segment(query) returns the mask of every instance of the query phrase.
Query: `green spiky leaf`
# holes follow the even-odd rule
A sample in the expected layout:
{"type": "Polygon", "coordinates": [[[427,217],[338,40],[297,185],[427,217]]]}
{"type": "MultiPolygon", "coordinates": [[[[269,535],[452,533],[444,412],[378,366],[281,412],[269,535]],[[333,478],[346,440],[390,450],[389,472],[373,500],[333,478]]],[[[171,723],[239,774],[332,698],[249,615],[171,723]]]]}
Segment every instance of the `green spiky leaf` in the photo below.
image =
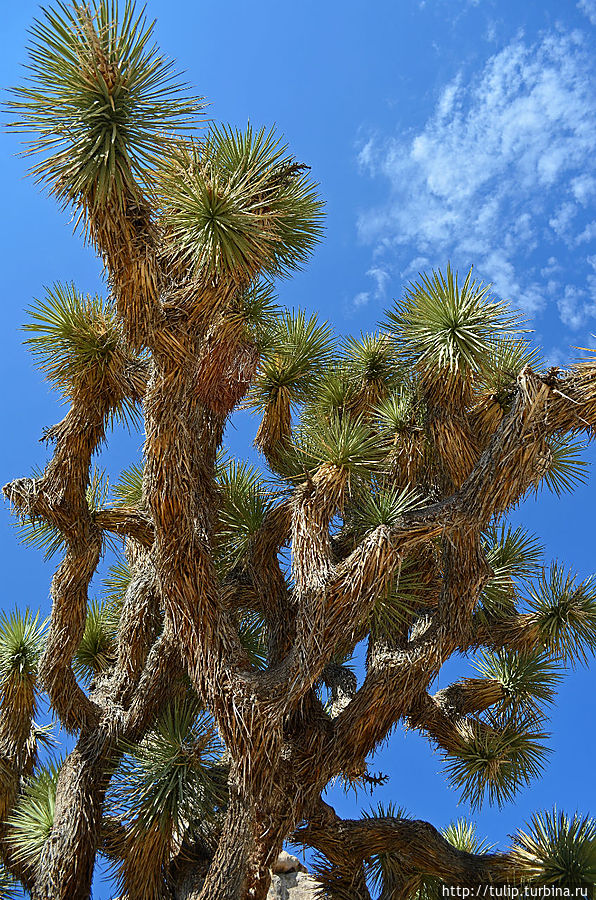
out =
{"type": "Polygon", "coordinates": [[[45,300],[37,301],[29,310],[29,320],[22,328],[31,335],[24,343],[30,347],[38,365],[47,377],[66,396],[83,387],[98,394],[106,394],[111,403],[110,417],[130,426],[138,424],[139,410],[123,389],[123,375],[135,360],[124,343],[119,322],[113,304],[100,296],[83,295],[71,284],[57,284],[46,290],[45,300]]]}
{"type": "Polygon", "coordinates": [[[221,775],[216,769],[222,749],[216,737],[213,723],[205,713],[197,711],[196,702],[187,701],[171,704],[159,718],[155,727],[139,745],[126,747],[127,753],[114,777],[110,793],[111,799],[122,818],[138,831],[150,828],[157,821],[165,829],[178,828],[188,821],[201,820],[223,801],[221,775]]]}
{"type": "Polygon", "coordinates": [[[267,665],[268,654],[266,628],[264,620],[260,615],[252,611],[247,611],[241,615],[238,631],[241,643],[244,648],[248,652],[251,663],[258,668],[263,668],[267,665]]]}
{"type": "Polygon", "coordinates": [[[228,276],[242,284],[262,275],[275,276],[284,275],[302,266],[320,238],[322,205],[316,194],[316,188],[273,130],[254,130],[250,125],[243,131],[224,126],[214,126],[202,141],[179,147],[178,152],[163,164],[160,182],[168,238],[175,253],[198,273],[212,277],[228,276]]]}
{"type": "Polygon", "coordinates": [[[131,572],[128,562],[124,559],[120,559],[109,568],[107,575],[103,578],[104,600],[102,607],[102,618],[101,627],[115,643],[119,627],[121,614],[126,593],[131,583],[131,572]]]}
{"type": "Polygon", "coordinates": [[[95,601],[89,605],[83,637],[73,659],[73,670],[78,677],[88,680],[109,668],[114,661],[115,647],[115,640],[114,623],[109,613],[109,607],[101,605],[95,601]]]}
{"type": "Polygon", "coordinates": [[[469,802],[473,809],[480,807],[485,798],[492,804],[502,806],[511,801],[518,790],[540,775],[549,752],[542,742],[546,736],[535,718],[527,715],[504,718],[488,714],[485,719],[471,723],[469,728],[461,735],[460,748],[446,756],[446,773],[453,786],[460,791],[462,801],[469,802]]]}
{"type": "Polygon", "coordinates": [[[165,148],[173,131],[188,128],[203,105],[202,101],[187,96],[171,67],[152,42],[153,28],[128,0],[119,8],[116,0],[92,0],[88,3],[75,2],[70,6],[57,1],[32,28],[28,86],[13,89],[14,100],[9,104],[16,117],[12,127],[35,134],[27,149],[41,159],[33,167],[34,176],[49,184],[52,190],[64,203],[81,202],[87,207],[95,207],[110,201],[121,202],[125,193],[138,196],[138,187],[165,148]]]}
{"type": "Polygon", "coordinates": [[[428,373],[434,369],[440,370],[478,372],[485,371],[489,363],[491,349],[497,339],[508,335],[516,323],[506,306],[490,298],[490,285],[482,285],[472,279],[472,269],[461,284],[449,265],[445,275],[440,271],[433,272],[432,276],[423,275],[406,290],[404,298],[388,316],[388,327],[396,336],[401,354],[407,362],[420,364],[428,373]]]}
{"type": "Polygon", "coordinates": [[[27,519],[16,524],[19,535],[19,539],[24,545],[43,552],[44,558],[47,561],[64,549],[64,539],[62,534],[57,528],[42,520],[36,520],[27,519]]]}
{"type": "Polygon", "coordinates": [[[144,466],[142,462],[133,465],[121,472],[119,480],[114,486],[113,491],[115,505],[126,507],[138,508],[142,505],[143,497],[143,480],[144,466]]]}
{"type": "Polygon", "coordinates": [[[333,345],[331,328],[325,323],[319,324],[316,314],[308,318],[302,310],[284,313],[275,323],[267,337],[268,348],[264,356],[248,402],[249,406],[263,412],[274,401],[280,391],[285,391],[292,403],[305,401],[313,390],[318,379],[330,363],[333,345]]]}
{"type": "Polygon", "coordinates": [[[523,339],[512,337],[504,337],[493,342],[488,355],[483,377],[483,383],[487,392],[493,395],[504,410],[508,408],[513,395],[517,377],[526,366],[538,372],[543,366],[543,361],[537,349],[532,347],[530,343],[523,339]]]}
{"type": "Polygon", "coordinates": [[[548,571],[544,570],[532,588],[528,601],[533,623],[545,648],[551,653],[571,664],[578,662],[586,663],[588,655],[596,650],[596,580],[591,576],[579,583],[571,572],[567,572],[557,563],[553,563],[548,571]]]}
{"type": "Polygon", "coordinates": [[[336,414],[322,419],[314,416],[303,424],[296,434],[293,445],[279,465],[284,475],[302,478],[305,473],[315,471],[325,465],[334,466],[352,478],[369,480],[375,473],[382,473],[385,450],[375,430],[368,424],[360,419],[354,419],[336,414]]]}
{"type": "Polygon", "coordinates": [[[582,888],[585,892],[584,896],[591,896],[596,883],[596,821],[589,816],[581,817],[576,813],[571,817],[555,808],[551,811],[543,811],[535,814],[526,829],[519,829],[514,837],[513,856],[524,874],[533,885],[551,886],[565,889],[582,888]]]}
{"type": "Polygon", "coordinates": [[[393,486],[381,488],[378,492],[374,492],[369,489],[359,493],[350,507],[346,520],[346,527],[355,531],[360,537],[379,526],[384,525],[390,528],[394,527],[405,513],[421,508],[426,502],[418,490],[393,486]]]}
{"type": "Polygon", "coordinates": [[[403,633],[404,625],[411,623],[416,609],[423,606],[427,597],[425,584],[421,579],[414,560],[407,558],[402,564],[396,576],[385,591],[379,594],[375,600],[370,616],[369,625],[372,634],[377,637],[384,636],[389,637],[403,633]]]}
{"type": "Polygon", "coordinates": [[[461,851],[473,854],[485,854],[489,853],[493,850],[495,845],[490,843],[487,839],[480,838],[477,834],[477,829],[475,824],[463,818],[459,818],[441,830],[441,834],[452,846],[461,851]]]}
{"type": "Polygon", "coordinates": [[[108,600],[121,603],[130,584],[131,578],[131,572],[127,561],[121,560],[109,568],[108,575],[104,578],[103,583],[108,600]]]}
{"type": "Polygon", "coordinates": [[[586,482],[589,465],[583,457],[586,449],[586,444],[574,440],[565,434],[562,438],[556,436],[548,438],[540,463],[540,468],[537,487],[546,487],[558,496],[567,492],[573,492],[578,485],[586,482]]]}
{"type": "Polygon", "coordinates": [[[39,622],[39,615],[34,615],[27,608],[24,613],[18,610],[9,613],[5,611],[0,612],[0,685],[5,685],[9,681],[21,681],[34,682],[37,676],[37,667],[43,646],[45,622],[39,622]]]}
{"type": "Polygon", "coordinates": [[[397,363],[397,356],[394,344],[389,335],[381,333],[374,334],[362,334],[360,340],[350,337],[344,340],[343,345],[346,371],[358,390],[359,394],[359,411],[364,412],[366,408],[370,409],[386,397],[401,381],[401,373],[397,363]]]}
{"type": "Polygon", "coordinates": [[[280,313],[280,309],[276,302],[275,288],[271,281],[260,279],[240,291],[230,312],[232,317],[242,324],[247,337],[255,341],[261,351],[265,351],[270,347],[271,337],[280,313]]]}
{"type": "Polygon", "coordinates": [[[69,388],[73,383],[77,383],[90,372],[99,371],[100,380],[104,372],[108,373],[110,364],[121,343],[121,336],[113,307],[97,294],[93,297],[79,293],[73,284],[57,284],[46,290],[45,301],[38,301],[29,310],[30,321],[23,326],[24,330],[32,335],[25,342],[31,349],[41,369],[49,379],[61,387],[69,388]]]}
{"type": "MultiPolygon", "coordinates": [[[[368,858],[366,867],[367,875],[373,888],[383,900],[391,900],[398,896],[397,891],[403,887],[404,867],[404,860],[399,853],[386,852],[373,854],[368,858]]],[[[397,806],[392,802],[385,804],[379,802],[376,806],[362,812],[363,819],[407,819],[411,816],[403,807],[397,806]]]]}
{"type": "Polygon", "coordinates": [[[396,805],[392,800],[387,803],[380,801],[375,806],[371,806],[368,810],[362,810],[362,818],[367,819],[387,818],[404,819],[412,818],[410,814],[406,809],[400,805],[396,805]]]}
{"type": "Polygon", "coordinates": [[[257,470],[247,464],[231,460],[226,467],[220,469],[218,477],[222,499],[219,515],[219,528],[218,533],[219,549],[224,569],[229,570],[242,563],[261,527],[272,502],[271,494],[266,488],[257,470]]]}
{"type": "Polygon", "coordinates": [[[520,582],[524,583],[535,574],[543,556],[543,548],[536,537],[521,526],[514,528],[509,524],[491,525],[484,534],[483,542],[487,561],[492,570],[493,574],[481,595],[482,608],[491,616],[497,616],[514,611],[517,592],[520,582]]]}
{"type": "Polygon", "coordinates": [[[562,679],[559,668],[548,654],[542,652],[518,653],[504,649],[496,652],[482,650],[473,667],[486,678],[497,682],[502,685],[505,696],[501,706],[524,710],[535,714],[539,713],[541,705],[553,703],[557,687],[562,679]]]}
{"type": "Polygon", "coordinates": [[[346,368],[340,365],[336,366],[331,365],[323,370],[312,387],[312,392],[309,398],[309,414],[327,416],[335,414],[340,415],[351,410],[357,397],[358,391],[355,381],[346,368]]]}
{"type": "Polygon", "coordinates": [[[60,762],[52,762],[26,781],[23,792],[19,796],[11,816],[7,819],[8,829],[7,840],[16,861],[29,869],[34,869],[38,864],[45,844],[52,830],[54,815],[57,779],[60,767],[60,762]]]}
{"type": "Polygon", "coordinates": [[[392,439],[404,432],[414,429],[421,429],[423,424],[423,407],[416,395],[411,385],[406,384],[392,393],[377,406],[376,415],[383,431],[392,439]]]}

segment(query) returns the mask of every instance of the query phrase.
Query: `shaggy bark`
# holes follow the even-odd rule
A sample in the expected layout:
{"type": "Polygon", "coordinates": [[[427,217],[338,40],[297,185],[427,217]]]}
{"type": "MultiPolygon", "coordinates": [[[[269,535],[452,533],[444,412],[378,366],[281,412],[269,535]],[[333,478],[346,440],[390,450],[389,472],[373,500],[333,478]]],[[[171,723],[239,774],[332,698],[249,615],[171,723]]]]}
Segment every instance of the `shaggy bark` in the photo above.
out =
{"type": "MultiPolygon", "coordinates": [[[[510,875],[512,860],[457,852],[426,822],[388,818],[344,823],[318,801],[336,775],[354,783],[367,783],[367,758],[400,721],[422,730],[447,752],[458,750],[462,730],[479,712],[498,705],[504,694],[494,679],[464,681],[430,697],[428,688],[450,655],[481,646],[527,650],[544,644],[532,616],[512,611],[493,623],[476,609],[492,572],[483,551],[486,526],[517,503],[543,477],[549,440],[596,427],[596,365],[590,360],[561,375],[536,373],[526,365],[507,385],[507,399],[499,403],[471,362],[485,342],[485,326],[456,366],[428,364],[428,348],[412,353],[416,358],[402,387],[415,392],[422,414],[375,435],[371,462],[353,461],[348,430],[326,461],[311,465],[307,447],[258,529],[250,531],[241,560],[221,575],[222,488],[217,484],[217,460],[228,419],[255,386],[263,345],[271,338],[260,333],[246,293],[304,259],[315,238],[320,214],[301,167],[269,138],[226,134],[226,152],[215,153],[216,136],[168,147],[173,159],[150,178],[159,200],[135,182],[126,132],[116,114],[74,182],[64,154],[41,171],[56,196],[74,206],[103,258],[115,307],[113,347],[104,330],[84,330],[83,365],[59,378],[71,405],[66,418],[47,433],[55,452],[40,479],[17,479],[3,489],[20,517],[45,522],[61,536],[65,551],[51,584],[52,612],[39,676],[63,727],[79,739],[59,772],[55,813],[31,886],[34,900],[87,900],[97,848],[133,848],[121,867],[126,872],[143,870],[143,848],[158,848],[151,861],[155,898],[167,891],[186,900],[266,900],[271,871],[284,840],[293,836],[324,853],[330,864],[325,878],[351,900],[370,900],[364,865],[372,853],[396,853],[403,866],[402,897],[427,873],[452,884],[499,883],[510,875]],[[135,834],[103,808],[117,758],[153,727],[170,699],[191,694],[211,715],[227,751],[229,804],[203,844],[186,820],[177,831],[147,826],[146,845],[134,848],[135,834]],[[132,578],[121,607],[117,643],[104,669],[86,691],[75,675],[74,661],[89,613],[89,588],[108,538],[125,540],[132,578]],[[90,508],[91,462],[122,404],[142,404],[145,435],[142,499],[99,509],[90,508]],[[349,524],[350,505],[359,491],[421,487],[427,500],[362,532],[349,524]],[[422,596],[391,635],[370,626],[378,602],[399,582],[401,567],[413,562],[422,596]],[[268,653],[261,671],[243,645],[240,622],[247,610],[263,617],[268,653]],[[361,686],[338,661],[369,636],[366,670],[361,686]],[[291,579],[285,579],[279,552],[291,547],[291,579]],[[332,693],[327,710],[319,696],[322,682],[332,693]],[[85,180],[94,159],[103,176],[85,180]]],[[[144,58],[143,25],[112,47],[113,27],[96,34],[95,13],[78,6],[67,68],[77,84],[81,65],[86,95],[110,96],[82,116],[90,132],[109,107],[127,123],[128,73],[118,68],[131,47],[136,49],[131,70],[151,66],[129,96],[160,104],[155,57],[144,58]]],[[[247,403],[263,412],[256,440],[274,472],[283,473],[293,459],[292,406],[307,399],[308,353],[299,353],[293,337],[280,342],[280,382],[247,403]]],[[[317,423],[374,427],[377,410],[404,372],[394,371],[386,385],[377,371],[358,378],[350,370],[345,401],[317,423]]],[[[30,763],[24,759],[32,712],[27,708],[11,745],[0,725],[1,813],[10,812],[30,763]]],[[[168,129],[158,118],[159,141],[146,121],[138,147],[154,148],[168,129]]],[[[376,343],[385,354],[392,343],[386,334],[376,343]]],[[[330,351],[320,351],[333,375],[330,351]]]]}
{"type": "Polygon", "coordinates": [[[113,760],[114,742],[108,731],[82,731],[76,746],[60,769],[56,793],[56,800],[52,830],[43,850],[34,880],[31,900],[87,900],[90,894],[95,857],[101,838],[102,805],[109,778],[108,773],[113,760]]]}
{"type": "MultiPolygon", "coordinates": [[[[342,485],[329,473],[297,492],[293,512],[297,591],[293,609],[279,583],[275,571],[265,578],[262,566],[265,545],[273,557],[286,538],[289,521],[283,508],[270,517],[268,544],[260,544],[260,562],[253,580],[258,595],[267,593],[268,617],[297,622],[296,636],[262,674],[252,673],[220,594],[212,568],[214,491],[213,467],[223,421],[198,402],[193,387],[195,374],[156,364],[146,398],[147,433],[145,490],[151,514],[109,510],[90,520],[83,497],[91,451],[102,435],[101,415],[94,435],[86,432],[85,449],[68,450],[78,462],[62,474],[59,454],[38,488],[15,483],[6,490],[16,507],[58,523],[68,536],[67,552],[55,578],[50,645],[62,643],[42,665],[43,677],[63,721],[73,728],[85,722],[78,744],[62,770],[58,784],[56,817],[34,888],[34,898],[88,897],[104,794],[116,739],[128,724],[137,734],[152,721],[145,708],[151,695],[163,700],[162,662],[150,648],[156,632],[138,627],[147,617],[148,562],[131,585],[121,636],[122,655],[109,693],[95,699],[83,696],[68,666],[83,629],[87,585],[97,565],[103,530],[127,535],[151,550],[158,596],[165,618],[168,653],[181,654],[192,680],[217,721],[238,771],[236,791],[214,858],[198,896],[203,900],[262,900],[269,883],[268,867],[296,822],[296,809],[268,796],[266,784],[281,752],[281,734],[320,676],[334,682],[327,666],[335,645],[358,639],[370,606],[398,565],[403,553],[443,532],[443,591],[423,633],[411,637],[402,648],[377,648],[362,688],[345,690],[331,726],[312,717],[302,721],[303,733],[289,748],[293,784],[285,784],[289,795],[320,789],[335,774],[365,772],[365,758],[401,718],[427,731],[446,749],[457,746],[457,726],[445,708],[452,706],[460,717],[496,703],[502,694],[484,685],[481,700],[473,683],[464,684],[434,699],[426,697],[427,685],[456,647],[483,639],[473,627],[474,606],[490,572],[477,545],[480,530],[492,515],[512,502],[532,480],[534,455],[545,432],[577,425],[578,410],[570,414],[560,396],[577,388],[577,375],[555,392],[529,371],[521,375],[518,399],[458,492],[426,508],[409,513],[391,530],[380,528],[341,562],[335,564],[328,536],[329,519],[341,498],[342,485]],[[513,454],[518,459],[517,478],[503,487],[513,454]],[[140,679],[138,696],[132,696],[132,685],[140,679]],[[131,709],[117,713],[115,701],[131,709]],[[131,640],[141,655],[128,651],[131,640]],[[100,713],[108,724],[98,728],[100,713]]],[[[433,872],[474,883],[496,875],[499,859],[472,861],[445,855],[445,847],[428,828],[393,822],[379,829],[398,849],[417,835],[415,846],[433,872]]],[[[521,618],[490,637],[491,644],[519,645],[525,621],[521,618]]],[[[338,830],[355,853],[358,826],[351,822],[338,830]]],[[[324,850],[326,837],[308,829],[300,833],[324,850]]],[[[370,848],[370,828],[360,846],[370,848]]]]}
{"type": "Polygon", "coordinates": [[[404,868],[421,871],[429,875],[438,877],[447,885],[466,887],[476,887],[484,885],[508,885],[516,879],[516,868],[513,859],[505,854],[471,854],[456,849],[430,824],[423,821],[390,817],[362,820],[342,820],[335,816],[326,817],[332,819],[326,824],[313,823],[298,831],[296,836],[306,844],[324,853],[329,859],[338,858],[343,854],[354,862],[367,858],[374,854],[395,853],[403,862],[404,868]]]}

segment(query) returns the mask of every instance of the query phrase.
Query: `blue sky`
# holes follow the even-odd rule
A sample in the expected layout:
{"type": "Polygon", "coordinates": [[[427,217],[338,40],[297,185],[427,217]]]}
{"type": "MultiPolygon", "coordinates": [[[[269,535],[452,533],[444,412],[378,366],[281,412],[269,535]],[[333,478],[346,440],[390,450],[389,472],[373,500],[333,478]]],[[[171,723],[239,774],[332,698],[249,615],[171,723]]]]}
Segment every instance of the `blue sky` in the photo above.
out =
{"type": "MultiPolygon", "coordinates": [[[[326,236],[307,269],[278,289],[281,302],[317,311],[343,333],[374,329],[384,309],[418,271],[450,261],[462,271],[474,264],[477,275],[522,311],[551,364],[565,365],[579,347],[596,347],[596,48],[596,0],[416,0],[282,4],[269,1],[215,3],[153,0],[147,12],[158,19],[157,36],[164,52],[177,59],[188,80],[209,102],[208,117],[234,124],[277,125],[298,158],[310,165],[327,205],[326,236]]],[[[69,218],[23,177],[28,164],[17,157],[17,136],[4,135],[0,144],[4,214],[2,222],[4,317],[1,355],[5,438],[0,447],[0,476],[5,483],[45,460],[40,431],[61,417],[61,408],[33,367],[19,332],[26,306],[55,280],[73,280],[82,291],[102,290],[101,269],[91,250],[73,236],[69,218]]],[[[552,756],[543,781],[521,792],[515,805],[502,811],[486,809],[476,816],[480,831],[500,843],[536,808],[553,805],[596,812],[592,752],[596,726],[593,674],[579,669],[564,684],[552,721],[552,756]]],[[[372,765],[393,777],[373,798],[405,805],[411,813],[441,825],[464,812],[440,771],[440,760],[422,739],[398,731],[372,765]]],[[[543,538],[547,558],[558,556],[583,576],[596,569],[593,546],[594,482],[561,499],[542,494],[515,515],[543,538]]],[[[0,549],[4,579],[3,607],[26,603],[47,613],[50,570],[31,550],[18,546],[7,507],[0,519],[0,549]]],[[[4,9],[0,83],[11,86],[22,78],[27,28],[37,13],[37,4],[23,0],[4,9]]],[[[116,433],[100,464],[115,474],[138,456],[141,437],[116,433]]],[[[254,422],[243,415],[228,438],[233,451],[241,455],[254,434],[254,422]]],[[[344,797],[335,790],[336,808],[348,814],[371,799],[344,797]]],[[[97,897],[110,896],[106,887],[98,886],[97,897]]]]}

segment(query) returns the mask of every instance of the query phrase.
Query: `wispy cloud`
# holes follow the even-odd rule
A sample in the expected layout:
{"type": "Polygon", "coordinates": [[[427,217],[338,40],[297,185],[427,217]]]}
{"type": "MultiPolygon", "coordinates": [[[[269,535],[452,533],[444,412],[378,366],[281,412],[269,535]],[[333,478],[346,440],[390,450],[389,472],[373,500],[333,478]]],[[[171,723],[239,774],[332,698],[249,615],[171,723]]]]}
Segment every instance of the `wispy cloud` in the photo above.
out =
{"type": "Polygon", "coordinates": [[[356,294],[352,299],[351,308],[355,310],[367,305],[373,299],[381,302],[385,300],[386,294],[386,288],[390,278],[390,274],[388,270],[380,265],[373,265],[365,274],[373,280],[373,288],[367,291],[362,291],[356,294]]]}
{"type": "Polygon", "coordinates": [[[596,0],[579,0],[577,6],[589,19],[592,24],[596,26],[596,0]]]}
{"type": "MultiPolygon", "coordinates": [[[[588,257],[575,266],[572,280],[557,258],[582,245],[588,252],[596,237],[589,210],[596,197],[596,94],[593,88],[593,66],[581,33],[556,30],[531,45],[521,36],[487,60],[483,69],[468,81],[462,73],[445,86],[426,125],[417,134],[381,139],[377,134],[362,142],[358,157],[363,174],[389,181],[388,202],[360,213],[358,227],[360,238],[373,246],[374,266],[407,277],[419,259],[442,265],[449,257],[460,267],[474,263],[481,278],[492,281],[498,294],[512,300],[531,314],[538,313],[558,290],[560,318],[571,328],[581,328],[590,316],[596,315],[596,286],[590,282],[588,257]],[[547,284],[539,269],[549,257],[550,272],[547,284]],[[583,284],[577,285],[578,270],[582,270],[583,284]]],[[[583,0],[583,7],[596,6],[596,0],[583,0]]]]}

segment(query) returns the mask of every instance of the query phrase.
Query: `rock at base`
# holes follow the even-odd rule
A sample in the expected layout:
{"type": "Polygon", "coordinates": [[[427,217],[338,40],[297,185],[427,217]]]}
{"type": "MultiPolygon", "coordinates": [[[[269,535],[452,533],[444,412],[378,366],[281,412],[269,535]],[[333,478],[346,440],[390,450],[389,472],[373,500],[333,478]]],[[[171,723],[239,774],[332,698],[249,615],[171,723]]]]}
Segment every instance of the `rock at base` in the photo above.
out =
{"type": "Polygon", "coordinates": [[[303,871],[293,871],[282,874],[274,874],[272,880],[269,892],[267,896],[267,900],[317,900],[317,890],[318,884],[309,874],[303,871]]]}

